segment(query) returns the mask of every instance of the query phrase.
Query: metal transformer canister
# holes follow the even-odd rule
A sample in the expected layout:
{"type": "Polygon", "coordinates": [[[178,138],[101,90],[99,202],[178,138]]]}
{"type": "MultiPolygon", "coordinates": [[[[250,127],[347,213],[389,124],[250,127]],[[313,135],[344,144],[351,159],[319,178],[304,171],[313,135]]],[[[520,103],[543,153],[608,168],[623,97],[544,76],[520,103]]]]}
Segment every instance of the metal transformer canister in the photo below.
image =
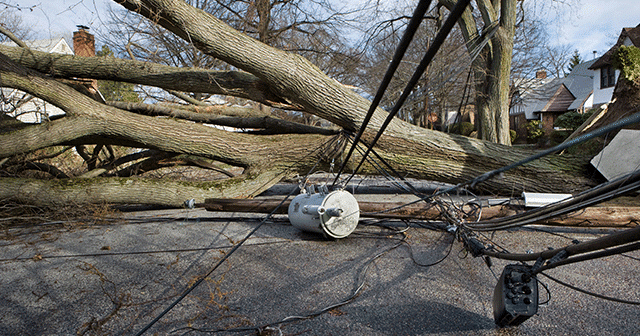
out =
{"type": "Polygon", "coordinates": [[[304,231],[319,233],[332,238],[343,238],[354,232],[359,220],[359,207],[357,201],[353,195],[346,191],[342,190],[337,190],[330,193],[323,192],[315,193],[314,188],[310,188],[310,192],[303,193],[295,197],[290,204],[288,210],[289,219],[292,225],[297,228],[304,231]]]}

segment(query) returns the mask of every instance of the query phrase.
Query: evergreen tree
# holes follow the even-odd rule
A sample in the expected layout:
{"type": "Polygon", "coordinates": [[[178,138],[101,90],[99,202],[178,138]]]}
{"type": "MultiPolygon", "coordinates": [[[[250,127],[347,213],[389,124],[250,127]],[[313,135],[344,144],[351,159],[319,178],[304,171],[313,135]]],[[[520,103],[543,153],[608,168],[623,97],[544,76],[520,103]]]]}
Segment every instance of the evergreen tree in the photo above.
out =
{"type": "Polygon", "coordinates": [[[582,62],[579,52],[577,49],[575,49],[573,54],[570,59],[569,64],[567,68],[568,72],[571,72],[574,68],[574,67],[582,62]]]}
{"type": "MultiPolygon", "coordinates": [[[[100,80],[98,83],[98,87],[103,96],[106,101],[140,102],[141,100],[137,92],[134,91],[134,84],[104,80],[100,80]]],[[[114,54],[107,45],[103,45],[101,50],[96,53],[98,57],[114,57],[114,54]]]]}

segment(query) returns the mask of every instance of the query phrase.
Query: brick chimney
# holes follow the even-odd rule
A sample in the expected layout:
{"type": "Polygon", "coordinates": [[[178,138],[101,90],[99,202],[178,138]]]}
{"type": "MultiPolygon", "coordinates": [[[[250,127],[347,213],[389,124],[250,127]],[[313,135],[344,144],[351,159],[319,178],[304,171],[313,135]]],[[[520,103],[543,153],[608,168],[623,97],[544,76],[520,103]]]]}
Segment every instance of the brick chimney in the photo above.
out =
{"type": "Polygon", "coordinates": [[[545,70],[540,70],[536,72],[536,78],[539,79],[545,79],[547,78],[547,74],[545,70]]]}
{"type": "MultiPolygon", "coordinates": [[[[79,31],[73,32],[73,45],[75,56],[90,57],[96,56],[95,47],[95,39],[92,34],[88,33],[89,27],[82,25],[77,25],[79,31]]],[[[104,99],[101,93],[99,92],[97,80],[93,79],[88,79],[76,78],[75,80],[80,84],[75,88],[86,95],[104,104],[104,99]]]]}
{"type": "Polygon", "coordinates": [[[89,27],[78,25],[78,31],[73,33],[73,43],[74,51],[75,55],[79,56],[90,57],[96,55],[95,50],[95,40],[93,35],[88,32],[89,27]]]}

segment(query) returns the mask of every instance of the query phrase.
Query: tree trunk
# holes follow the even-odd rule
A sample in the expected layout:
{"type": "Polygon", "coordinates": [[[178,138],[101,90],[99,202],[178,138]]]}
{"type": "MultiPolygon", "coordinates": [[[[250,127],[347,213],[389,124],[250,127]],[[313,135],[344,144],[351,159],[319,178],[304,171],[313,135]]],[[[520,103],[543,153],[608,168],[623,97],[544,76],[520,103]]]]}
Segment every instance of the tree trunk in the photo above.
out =
{"type": "MultiPolygon", "coordinates": [[[[496,143],[507,145],[511,144],[509,128],[509,97],[511,62],[512,58],[515,29],[516,11],[516,0],[478,0],[477,3],[485,28],[498,23],[497,31],[483,49],[479,56],[472,62],[472,68],[474,72],[476,95],[476,108],[478,113],[479,133],[479,138],[496,143]]],[[[458,22],[470,52],[478,47],[480,30],[470,9],[468,8],[458,22]]],[[[439,0],[444,5],[451,10],[457,1],[449,0],[439,0]]]]}

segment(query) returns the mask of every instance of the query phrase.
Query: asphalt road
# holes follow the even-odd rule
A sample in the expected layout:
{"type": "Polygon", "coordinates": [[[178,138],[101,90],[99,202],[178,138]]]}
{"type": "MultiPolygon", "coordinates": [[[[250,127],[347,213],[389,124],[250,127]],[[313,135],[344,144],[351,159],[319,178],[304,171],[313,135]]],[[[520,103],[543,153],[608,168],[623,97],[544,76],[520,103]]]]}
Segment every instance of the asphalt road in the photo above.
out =
{"type": "MultiPolygon", "coordinates": [[[[496,279],[482,259],[468,256],[449,234],[413,226],[407,230],[405,242],[401,244],[400,234],[363,220],[350,237],[339,240],[326,240],[316,235],[299,231],[282,216],[264,224],[253,237],[145,334],[149,335],[212,334],[208,330],[258,326],[275,323],[262,331],[264,335],[640,335],[640,309],[636,306],[609,302],[570,290],[543,277],[551,295],[549,303],[539,307],[538,314],[517,327],[502,329],[496,327],[493,320],[492,297],[496,279]],[[348,303],[312,318],[294,319],[331,306],[348,298],[364,282],[358,296],[348,303]],[[433,266],[419,266],[443,259],[433,266]],[[284,319],[295,320],[276,324],[284,319]]],[[[235,244],[258,224],[262,215],[215,213],[193,208],[189,210],[161,210],[124,213],[122,219],[104,223],[40,225],[38,230],[11,229],[5,232],[0,241],[0,335],[132,335],[138,332],[169,305],[188,286],[205,274],[235,244]]],[[[549,271],[551,275],[577,286],[610,296],[640,301],[639,252],[570,265],[549,271]]],[[[568,238],[527,230],[496,233],[493,241],[514,252],[560,247],[572,243],[568,238]]],[[[604,230],[573,230],[555,230],[562,235],[584,241],[605,234],[604,230]]],[[[494,261],[492,269],[498,276],[507,262],[494,261]]],[[[400,228],[402,222],[380,222],[400,228]]],[[[545,301],[548,294],[541,288],[540,300],[545,301]]],[[[219,334],[253,334],[223,332],[219,334]]]]}

